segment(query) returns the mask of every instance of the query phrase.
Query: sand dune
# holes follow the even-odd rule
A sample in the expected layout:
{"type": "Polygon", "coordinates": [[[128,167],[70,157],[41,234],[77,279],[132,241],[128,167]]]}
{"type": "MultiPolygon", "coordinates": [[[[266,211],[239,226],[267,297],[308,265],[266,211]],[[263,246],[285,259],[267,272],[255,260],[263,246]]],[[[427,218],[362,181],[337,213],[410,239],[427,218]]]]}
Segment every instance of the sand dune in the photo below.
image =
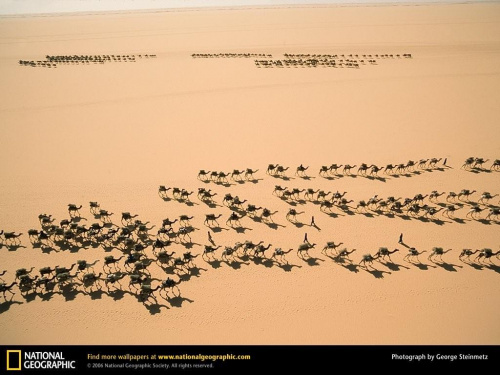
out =
{"type": "MultiPolygon", "coordinates": [[[[486,170],[500,154],[496,137],[499,122],[500,24],[498,4],[457,4],[432,6],[260,9],[14,18],[0,18],[0,118],[2,129],[0,141],[0,230],[22,232],[22,248],[10,252],[5,246],[0,249],[0,270],[9,270],[3,277],[9,283],[19,267],[68,266],[80,259],[91,261],[121,254],[120,250],[105,251],[101,247],[45,253],[29,244],[27,230],[40,227],[38,214],[52,214],[58,221],[68,218],[67,203],[82,205],[81,214],[87,226],[96,221],[89,211],[89,201],[98,201],[102,208],[114,213],[113,222],[120,225],[120,213],[127,211],[158,227],[164,218],[193,215],[192,254],[200,254],[208,241],[205,214],[221,214],[222,231],[211,234],[216,244],[226,246],[249,240],[287,249],[298,247],[307,232],[309,241],[319,245],[308,252],[316,261],[300,260],[295,251],[287,255],[288,267],[250,256],[235,263],[221,261],[219,249],[213,262],[194,259],[199,271],[178,285],[183,297],[146,307],[129,293],[86,295],[72,292],[22,297],[17,290],[12,302],[0,304],[1,344],[417,344],[499,344],[499,260],[492,259],[493,265],[466,264],[457,258],[463,248],[498,250],[498,221],[466,220],[466,208],[458,211],[458,222],[438,214],[439,222],[401,216],[350,214],[336,208],[328,215],[312,202],[292,205],[272,194],[276,185],[344,192],[348,200],[368,200],[372,195],[406,197],[438,191],[478,190],[470,199],[476,203],[482,192],[499,193],[499,172],[461,170],[464,160],[471,156],[487,158],[486,170]],[[240,222],[246,229],[243,234],[224,225],[231,211],[225,206],[210,207],[191,195],[192,206],[175,200],[163,201],[158,195],[158,185],[197,191],[200,187],[213,189],[217,204],[227,192],[276,212],[277,229],[244,217],[240,222]],[[285,59],[285,54],[385,55],[412,54],[412,58],[381,58],[356,68],[310,67],[258,68],[252,58],[192,58],[192,54],[249,53],[273,55],[273,59],[285,59]],[[359,176],[328,179],[317,175],[321,165],[369,163],[381,166],[432,157],[447,158],[448,167],[375,179],[359,176]],[[52,69],[20,65],[18,60],[41,61],[48,55],[139,55],[154,54],[156,59],[104,64],[62,64],[52,69]],[[356,264],[364,253],[374,254],[379,247],[401,248],[389,266],[374,261],[374,269],[349,266],[320,253],[326,241],[344,242],[356,264]],[[258,169],[256,183],[220,185],[198,181],[199,169],[230,172],[242,168],[258,169]],[[438,265],[421,256],[422,267],[402,260],[407,250],[396,242],[401,232],[407,245],[429,251],[435,246],[454,250],[442,256],[445,264],[438,265]],[[289,181],[271,177],[264,172],[270,163],[288,166],[289,181]],[[304,213],[296,216],[304,225],[293,225],[285,217],[290,207],[304,213]],[[293,175],[299,164],[308,166],[309,181],[293,175]],[[313,215],[319,230],[308,225],[313,215]]],[[[172,277],[153,264],[150,273],[159,278],[172,277]]],[[[178,243],[171,248],[179,254],[187,250],[178,243]]],[[[498,207],[498,196],[489,202],[498,207]]]]}

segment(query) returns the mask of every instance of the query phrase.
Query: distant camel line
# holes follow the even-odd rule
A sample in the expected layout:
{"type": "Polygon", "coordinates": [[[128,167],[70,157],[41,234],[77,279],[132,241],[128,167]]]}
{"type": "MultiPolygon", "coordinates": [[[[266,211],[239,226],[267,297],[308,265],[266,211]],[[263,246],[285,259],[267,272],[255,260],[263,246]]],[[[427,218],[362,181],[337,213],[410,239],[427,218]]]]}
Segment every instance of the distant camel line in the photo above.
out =
{"type": "Polygon", "coordinates": [[[273,192],[277,197],[291,205],[304,204],[308,202],[320,205],[320,211],[335,217],[338,215],[333,212],[334,207],[342,213],[346,213],[350,215],[361,214],[371,217],[373,213],[390,217],[396,215],[403,217],[432,221],[443,224],[442,220],[437,219],[436,215],[440,212],[443,217],[463,224],[464,220],[456,218],[454,214],[462,208],[467,208],[466,219],[475,220],[486,224],[494,222],[500,223],[500,201],[497,206],[489,202],[500,195],[484,191],[476,201],[471,201],[471,197],[475,194],[477,190],[463,189],[458,193],[433,191],[428,194],[417,194],[413,197],[406,198],[390,196],[384,199],[376,195],[366,200],[361,200],[356,203],[353,199],[345,198],[347,192],[316,190],[309,188],[305,189],[291,188],[275,185],[273,192]],[[439,197],[445,195],[445,202],[439,202],[439,197]],[[424,204],[426,198],[434,205],[424,204]],[[483,212],[487,213],[485,217],[480,217],[483,212]]]}
{"type": "Polygon", "coordinates": [[[193,53],[191,56],[194,58],[250,58],[259,57],[272,58],[272,54],[256,53],[193,53]]]}
{"type": "Polygon", "coordinates": [[[156,58],[156,55],[150,54],[144,54],[136,55],[132,54],[130,55],[59,55],[55,56],[47,55],[45,60],[19,60],[19,65],[23,66],[36,67],[55,68],[60,65],[83,64],[102,64],[110,62],[136,62],[136,56],[138,59],[147,58],[145,59],[156,58]]]}

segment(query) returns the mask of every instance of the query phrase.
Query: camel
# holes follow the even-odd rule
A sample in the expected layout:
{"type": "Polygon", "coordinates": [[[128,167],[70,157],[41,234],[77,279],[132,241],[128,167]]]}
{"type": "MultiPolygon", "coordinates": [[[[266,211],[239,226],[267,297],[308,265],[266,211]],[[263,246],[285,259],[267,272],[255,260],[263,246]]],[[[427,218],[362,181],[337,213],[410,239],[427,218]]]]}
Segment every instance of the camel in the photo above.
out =
{"type": "Polygon", "coordinates": [[[29,240],[33,243],[34,241],[38,240],[38,237],[40,233],[41,232],[35,229],[29,229],[27,233],[28,233],[29,240]]]}
{"type": "Polygon", "coordinates": [[[277,175],[284,176],[284,174],[289,168],[290,167],[286,167],[286,168],[280,165],[278,165],[276,169],[277,175]]]}
{"type": "Polygon", "coordinates": [[[221,259],[228,261],[228,256],[234,257],[233,253],[234,254],[235,254],[237,250],[236,247],[230,247],[226,246],[224,250],[223,250],[221,255],[221,259]]]}
{"type": "Polygon", "coordinates": [[[15,274],[15,278],[18,279],[22,276],[25,275],[29,275],[34,269],[34,267],[33,267],[29,270],[25,268],[21,268],[16,270],[15,274]]]}
{"type": "Polygon", "coordinates": [[[158,252],[156,255],[158,261],[163,264],[169,264],[173,259],[173,254],[174,256],[175,252],[170,253],[170,254],[166,251],[163,250],[163,251],[158,252]]]}
{"type": "Polygon", "coordinates": [[[286,219],[291,222],[297,222],[296,215],[302,214],[305,212],[297,212],[296,210],[291,208],[286,215],[286,219]]]}
{"type": "Polygon", "coordinates": [[[342,242],[341,242],[337,244],[334,243],[336,242],[330,241],[329,242],[328,241],[322,250],[321,253],[326,253],[327,250],[336,251],[337,253],[337,248],[344,243],[342,242]]]}
{"type": "Polygon", "coordinates": [[[377,258],[381,258],[384,261],[387,256],[392,263],[392,261],[390,255],[400,251],[397,248],[392,251],[391,251],[386,247],[380,247],[377,252],[377,254],[376,252],[377,258]]]}
{"type": "Polygon", "coordinates": [[[429,216],[432,218],[434,218],[437,213],[443,210],[443,208],[440,208],[438,209],[434,207],[429,207],[426,205],[425,209],[426,213],[425,211],[424,217],[428,217],[429,216]]]}
{"type": "Polygon", "coordinates": [[[378,205],[382,200],[381,198],[378,198],[378,195],[374,195],[374,196],[370,198],[367,202],[367,204],[368,208],[372,209],[378,205]]]}
{"type": "Polygon", "coordinates": [[[232,227],[235,225],[238,227],[241,227],[240,219],[244,216],[239,216],[236,212],[232,212],[226,222],[226,225],[228,225],[232,227]]]}
{"type": "Polygon", "coordinates": [[[254,250],[254,256],[259,257],[261,257],[261,255],[264,255],[266,250],[267,250],[273,245],[269,244],[268,246],[259,245],[255,246],[253,250],[254,250]]]}
{"type": "Polygon", "coordinates": [[[443,159],[441,158],[431,158],[431,160],[429,162],[429,167],[431,168],[435,168],[437,163],[441,161],[443,159]]]}
{"type": "Polygon", "coordinates": [[[182,189],[180,195],[180,199],[187,202],[189,201],[189,197],[195,192],[193,191],[190,192],[184,189],[182,189]]]}
{"type": "Polygon", "coordinates": [[[477,158],[474,159],[474,164],[473,168],[481,169],[483,168],[483,164],[490,160],[489,159],[477,158]]]}
{"type": "Polygon", "coordinates": [[[73,204],[68,204],[68,211],[71,218],[78,217],[80,217],[80,214],[79,209],[80,209],[84,206],[80,205],[79,208],[77,205],[73,204]]]}
{"type": "Polygon", "coordinates": [[[1,291],[5,300],[6,297],[5,293],[8,292],[12,295],[16,294],[10,290],[16,285],[18,285],[18,283],[17,282],[13,282],[9,285],[6,285],[8,284],[2,282],[1,284],[0,282],[0,293],[1,291]]]}
{"type": "Polygon", "coordinates": [[[189,242],[192,242],[192,237],[191,239],[190,233],[194,231],[195,229],[191,227],[182,227],[178,230],[177,235],[182,242],[185,242],[186,238],[186,236],[189,240],[189,242]],[[180,238],[181,237],[183,238],[180,238]]]}
{"type": "Polygon", "coordinates": [[[300,177],[304,177],[307,175],[305,174],[306,170],[310,167],[305,167],[301,164],[297,167],[295,175],[299,176],[300,177]]]}
{"type": "Polygon", "coordinates": [[[402,163],[401,163],[396,166],[395,170],[397,173],[401,173],[405,172],[406,164],[402,163]]]}
{"type": "Polygon", "coordinates": [[[309,255],[308,251],[316,246],[316,244],[314,243],[312,244],[308,243],[303,243],[298,246],[297,254],[301,257],[303,257],[304,252],[308,257],[309,255]]]}
{"type": "Polygon", "coordinates": [[[19,287],[24,289],[32,287],[34,282],[39,278],[39,276],[31,277],[27,274],[23,275],[22,274],[19,278],[19,287]]]}
{"type": "Polygon", "coordinates": [[[349,255],[356,251],[358,249],[353,249],[350,251],[347,250],[347,248],[343,248],[338,254],[337,257],[338,259],[342,258],[342,259],[346,258],[350,260],[350,259],[349,255]]]}
{"type": "Polygon", "coordinates": [[[16,234],[15,232],[5,232],[2,230],[1,232],[0,230],[0,235],[3,235],[6,242],[9,242],[9,244],[14,244],[12,245],[20,244],[19,236],[20,237],[24,233],[20,233],[16,234]]]}
{"type": "Polygon", "coordinates": [[[55,268],[52,269],[51,267],[43,267],[39,269],[40,276],[48,275],[52,274],[55,270],[55,268]]]}
{"type": "MultiPolygon", "coordinates": [[[[276,259],[274,260],[278,261],[278,257],[280,257],[279,263],[280,261],[281,263],[284,259],[285,261],[285,255],[294,250],[292,249],[287,250],[289,251],[285,251],[280,248],[276,248],[271,258],[272,259],[276,259]]],[[[288,265],[288,260],[287,263],[288,265]]]]}
{"type": "Polygon", "coordinates": [[[482,248],[479,253],[476,257],[475,260],[479,262],[481,261],[481,258],[488,259],[490,259],[490,263],[492,257],[497,255],[500,254],[500,250],[496,252],[493,252],[492,249],[486,248],[482,248]]]}
{"type": "Polygon", "coordinates": [[[428,260],[429,260],[434,262],[433,257],[438,257],[439,259],[439,260],[443,261],[442,259],[442,255],[447,253],[448,252],[452,251],[452,249],[444,250],[443,248],[439,247],[433,247],[433,248],[428,258],[428,260]]]}
{"type": "Polygon", "coordinates": [[[56,275],[63,273],[67,273],[71,272],[71,271],[77,264],[78,263],[73,263],[70,268],[65,267],[55,266],[55,268],[54,270],[56,275]]]}
{"type": "Polygon", "coordinates": [[[227,177],[230,175],[229,173],[219,172],[217,176],[217,178],[216,182],[221,183],[228,183],[227,177]]]}
{"type": "Polygon", "coordinates": [[[42,286],[45,288],[47,288],[49,282],[52,282],[58,276],[54,275],[53,277],[42,276],[36,280],[34,286],[35,292],[38,292],[38,288],[41,288],[42,286]]]}
{"type": "Polygon", "coordinates": [[[176,219],[173,221],[172,221],[168,218],[164,219],[163,219],[162,223],[162,227],[165,228],[167,226],[171,228],[174,223],[178,221],[178,219],[176,219]]]}
{"type": "Polygon", "coordinates": [[[253,175],[257,172],[258,172],[259,169],[253,170],[251,168],[247,168],[244,176],[246,180],[253,180],[255,179],[253,175]]]}
{"type": "Polygon", "coordinates": [[[329,171],[329,167],[327,166],[321,166],[318,175],[319,173],[319,175],[324,177],[329,171]]]}
{"type": "Polygon", "coordinates": [[[7,273],[7,270],[5,270],[1,272],[0,275],[0,281],[3,282],[5,281],[1,278],[7,273]]]}
{"type": "Polygon", "coordinates": [[[410,257],[412,259],[416,258],[420,263],[418,256],[428,251],[425,250],[421,252],[420,252],[413,247],[412,246],[409,250],[408,254],[403,258],[403,260],[408,261],[410,261],[410,257]]]}
{"type": "Polygon", "coordinates": [[[44,226],[50,225],[51,223],[55,221],[56,220],[52,218],[52,215],[42,214],[41,213],[38,217],[41,225],[44,226]]]}
{"type": "Polygon", "coordinates": [[[461,260],[465,257],[469,260],[470,260],[470,256],[480,251],[480,250],[471,251],[473,250],[471,249],[463,249],[460,255],[459,256],[459,260],[461,260]]]}
{"type": "Polygon", "coordinates": [[[375,259],[376,260],[378,258],[377,255],[373,256],[370,254],[364,254],[360,262],[359,261],[359,265],[363,264],[364,267],[367,267],[367,264],[369,264],[371,265],[375,259]]]}
{"type": "Polygon", "coordinates": [[[84,273],[80,280],[82,282],[83,286],[85,289],[89,286],[94,284],[97,281],[101,279],[102,273],[97,274],[97,275],[93,272],[89,272],[91,273],[84,273]]]}
{"type": "Polygon", "coordinates": [[[384,172],[385,174],[389,174],[394,172],[395,166],[392,164],[387,164],[385,168],[384,167],[384,172]]]}
{"type": "Polygon", "coordinates": [[[240,246],[243,247],[244,253],[246,255],[248,251],[254,250],[257,246],[259,246],[263,244],[263,241],[258,242],[260,243],[255,244],[251,241],[246,241],[240,246]]]}
{"type": "Polygon", "coordinates": [[[137,214],[133,215],[129,212],[122,212],[122,216],[121,220],[122,224],[126,226],[131,224],[132,220],[138,216],[137,214]]]}
{"type": "Polygon", "coordinates": [[[107,288],[108,288],[109,291],[109,284],[113,284],[114,285],[116,283],[121,284],[118,282],[126,276],[126,274],[125,273],[119,272],[114,272],[116,273],[112,273],[108,274],[104,280],[107,288]]]}
{"type": "Polygon", "coordinates": [[[359,167],[357,171],[357,174],[360,175],[366,175],[367,172],[370,167],[371,169],[374,165],[373,164],[369,166],[365,163],[362,163],[359,167]]]}
{"type": "Polygon", "coordinates": [[[442,213],[443,216],[445,216],[449,218],[453,218],[455,212],[462,208],[462,207],[452,205],[448,205],[442,213]]]}
{"type": "Polygon", "coordinates": [[[213,170],[210,174],[210,180],[214,182],[217,182],[218,177],[219,173],[220,172],[214,171],[213,170]]]}
{"type": "Polygon", "coordinates": [[[342,194],[338,191],[335,192],[331,199],[332,203],[333,202],[337,200],[340,200],[341,199],[346,195],[347,191],[344,191],[342,194]]]}
{"type": "Polygon", "coordinates": [[[405,168],[406,170],[411,171],[413,170],[415,165],[416,165],[416,162],[411,160],[409,160],[406,164],[405,168]]]}
{"type": "Polygon", "coordinates": [[[213,193],[212,195],[210,188],[209,190],[205,190],[202,194],[200,200],[204,202],[214,202],[213,197],[217,195],[217,193],[213,193]]]}
{"type": "Polygon", "coordinates": [[[243,209],[242,204],[248,201],[246,199],[242,201],[240,199],[238,196],[235,196],[232,201],[230,205],[231,208],[237,208],[241,210],[243,209]]]}
{"type": "MultiPolygon", "coordinates": [[[[348,200],[344,198],[343,198],[339,200],[338,199],[337,206],[344,210],[348,210],[350,207],[348,206],[350,202],[351,203],[355,201],[353,200],[348,200]]],[[[386,203],[384,202],[379,202],[382,203],[386,203]]]]}
{"type": "Polygon", "coordinates": [[[179,224],[183,226],[187,226],[191,224],[190,223],[189,221],[195,217],[193,216],[191,216],[191,217],[187,215],[180,215],[179,218],[179,224]]]}
{"type": "Polygon", "coordinates": [[[152,288],[153,287],[149,284],[142,284],[141,287],[139,294],[139,298],[144,302],[151,298],[151,297],[156,300],[153,295],[153,293],[157,290],[161,288],[161,285],[156,286],[158,287],[152,288]]]}
{"type": "Polygon", "coordinates": [[[98,202],[90,201],[89,203],[90,209],[90,213],[94,215],[97,215],[99,211],[100,207],[99,203],[98,202]]]}
{"type": "Polygon", "coordinates": [[[231,205],[234,198],[230,193],[226,193],[222,201],[223,205],[228,206],[230,206],[231,205]]]}
{"type": "Polygon", "coordinates": [[[359,201],[355,208],[356,211],[359,212],[360,212],[360,209],[364,210],[365,212],[368,208],[368,206],[366,202],[367,201],[362,200],[360,201],[359,201]]]}
{"type": "Polygon", "coordinates": [[[326,192],[322,190],[320,190],[317,194],[316,200],[319,201],[322,199],[325,200],[327,196],[331,194],[332,193],[331,191],[327,192],[326,192]]]}
{"type": "Polygon", "coordinates": [[[211,227],[214,222],[217,226],[218,227],[220,227],[220,225],[217,220],[219,218],[223,215],[221,214],[217,215],[213,214],[205,214],[206,218],[204,222],[204,225],[211,227]]]}
{"type": "Polygon", "coordinates": [[[342,165],[338,165],[335,163],[333,164],[331,164],[328,168],[329,173],[332,174],[337,174],[338,169],[344,165],[340,164],[342,165]]]}
{"type": "Polygon", "coordinates": [[[247,209],[245,210],[248,216],[253,217],[254,217],[258,210],[262,209],[262,207],[256,207],[256,206],[252,204],[248,204],[247,207],[247,209]]]}
{"type": "Polygon", "coordinates": [[[428,196],[428,194],[424,195],[420,194],[416,194],[413,199],[414,204],[415,203],[419,203],[422,204],[424,199],[428,196]]]}
{"type": "Polygon", "coordinates": [[[377,165],[372,165],[371,168],[370,172],[370,176],[376,177],[378,176],[378,172],[382,171],[383,168],[381,167],[375,166],[377,165]]]}
{"type": "Polygon", "coordinates": [[[475,158],[474,157],[471,157],[467,158],[461,168],[462,169],[471,169],[475,160],[475,158]]]}
{"type": "Polygon", "coordinates": [[[476,205],[471,208],[466,215],[466,217],[469,217],[473,219],[478,219],[479,216],[482,211],[484,211],[484,209],[479,206],[476,205]]]}
{"type": "Polygon", "coordinates": [[[64,219],[60,221],[60,225],[58,225],[62,228],[65,228],[69,226],[72,222],[72,220],[64,219]]]}
{"type": "Polygon", "coordinates": [[[168,299],[168,291],[171,291],[175,296],[174,289],[175,288],[177,292],[177,295],[180,295],[180,291],[178,287],[178,282],[177,282],[169,277],[167,279],[161,282],[160,287],[161,287],[160,292],[160,296],[162,290],[165,290],[165,299],[168,299]]]}
{"type": "Polygon", "coordinates": [[[118,258],[114,258],[114,256],[110,255],[112,256],[106,256],[104,259],[104,266],[107,266],[109,270],[110,269],[110,265],[114,265],[116,269],[116,263],[124,257],[125,256],[121,256],[118,258]]]}
{"type": "Polygon", "coordinates": [[[320,204],[320,211],[325,213],[330,212],[332,212],[332,208],[334,207],[334,203],[333,203],[330,201],[322,201],[320,204]]]}
{"type": "Polygon", "coordinates": [[[356,167],[356,165],[350,166],[352,165],[346,164],[343,169],[343,174],[347,175],[350,174],[351,174],[351,169],[356,167]]]}
{"type": "Polygon", "coordinates": [[[266,174],[272,175],[276,174],[276,171],[279,165],[277,164],[269,164],[266,171],[266,174]]]}
{"type": "Polygon", "coordinates": [[[438,191],[434,190],[429,195],[429,201],[433,202],[433,201],[437,200],[440,196],[445,194],[445,192],[439,193],[438,191]]]}
{"type": "Polygon", "coordinates": [[[208,255],[211,254],[212,254],[212,258],[213,257],[216,250],[220,248],[220,246],[214,247],[209,245],[205,245],[204,248],[202,255],[202,258],[205,259],[205,255],[208,259],[208,255]]]}
{"type": "Polygon", "coordinates": [[[418,163],[418,168],[423,169],[425,169],[426,165],[426,163],[430,160],[428,159],[420,159],[418,163]]]}
{"type": "Polygon", "coordinates": [[[200,170],[197,176],[198,179],[202,181],[206,181],[209,177],[211,172],[210,171],[200,170]]]}
{"type": "Polygon", "coordinates": [[[266,221],[268,221],[272,223],[274,222],[272,218],[273,215],[279,212],[277,211],[271,212],[269,209],[265,208],[264,208],[261,214],[261,220],[268,222],[266,221]]]}
{"type": "Polygon", "coordinates": [[[160,239],[156,239],[154,243],[153,244],[153,253],[157,249],[163,250],[164,249],[171,245],[173,243],[170,241],[161,241],[160,239]]]}
{"type": "Polygon", "coordinates": [[[245,170],[240,171],[236,169],[231,173],[231,179],[234,181],[242,181],[243,179],[243,177],[242,176],[245,171],[245,170]]]}
{"type": "Polygon", "coordinates": [[[490,208],[487,217],[486,215],[486,220],[490,220],[494,219],[498,220],[498,219],[500,215],[500,208],[490,208]]]}
{"type": "Polygon", "coordinates": [[[483,192],[483,193],[478,201],[480,203],[485,204],[490,200],[499,195],[497,194],[493,195],[488,192],[483,192]]]}
{"type": "Polygon", "coordinates": [[[150,259],[142,259],[144,260],[139,260],[134,262],[133,265],[133,272],[136,273],[141,271],[148,271],[149,274],[147,267],[154,261],[150,259]]]}
{"type": "Polygon", "coordinates": [[[465,197],[465,201],[466,200],[468,201],[471,195],[477,191],[475,190],[473,190],[471,191],[467,189],[463,189],[463,191],[462,189],[458,195],[458,197],[459,201],[461,197],[465,197]]]}
{"type": "Polygon", "coordinates": [[[131,252],[127,257],[124,263],[125,267],[128,268],[129,266],[134,264],[135,262],[140,261],[144,254],[143,254],[139,252],[131,252]]]}
{"type": "Polygon", "coordinates": [[[449,192],[446,198],[446,201],[449,202],[450,200],[454,200],[459,196],[454,192],[449,192]]]}
{"type": "Polygon", "coordinates": [[[311,188],[307,188],[305,193],[304,196],[305,199],[309,201],[313,200],[314,199],[314,195],[318,193],[320,191],[319,189],[315,191],[311,188]]]}
{"type": "Polygon", "coordinates": [[[500,169],[500,159],[495,159],[490,168],[490,170],[492,170],[499,171],[500,169]]]}

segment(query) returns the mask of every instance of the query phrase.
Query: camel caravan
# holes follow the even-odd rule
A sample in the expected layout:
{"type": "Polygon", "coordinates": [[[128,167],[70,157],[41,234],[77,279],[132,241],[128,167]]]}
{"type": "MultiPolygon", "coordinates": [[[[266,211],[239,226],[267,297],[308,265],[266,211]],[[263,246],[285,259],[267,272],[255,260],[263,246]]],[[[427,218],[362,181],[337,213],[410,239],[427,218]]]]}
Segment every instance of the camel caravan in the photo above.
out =
{"type": "Polygon", "coordinates": [[[272,54],[254,53],[217,53],[211,54],[194,53],[190,56],[193,58],[272,58],[272,54]]]}
{"type": "Polygon", "coordinates": [[[55,56],[47,55],[45,60],[19,60],[19,65],[23,66],[32,67],[55,68],[62,65],[79,65],[100,64],[122,62],[135,62],[140,59],[152,59],[156,58],[156,55],[150,54],[141,54],[139,55],[132,54],[128,55],[59,55],[55,56]]]}
{"type": "MultiPolygon", "coordinates": [[[[477,268],[497,267],[494,260],[500,259],[500,251],[489,248],[453,250],[442,247],[419,249],[404,243],[401,236],[398,248],[381,247],[377,250],[368,252],[342,246],[343,242],[329,241],[324,244],[310,242],[307,236],[293,248],[285,247],[262,240],[255,242],[248,239],[229,244],[216,243],[214,236],[223,230],[232,230],[243,237],[253,221],[275,230],[285,226],[279,223],[279,217],[298,228],[308,226],[317,228],[313,217],[310,224],[301,222],[305,212],[299,206],[312,203],[318,207],[320,212],[332,217],[345,213],[371,216],[398,216],[434,223],[475,221],[485,224],[500,223],[500,205],[497,194],[466,189],[454,192],[434,191],[425,194],[419,193],[411,197],[380,197],[376,195],[363,200],[352,199],[346,191],[331,191],[275,185],[272,195],[292,206],[285,212],[279,212],[229,192],[215,191],[207,186],[192,190],[161,185],[157,193],[166,202],[173,200],[186,203],[189,207],[197,201],[221,212],[207,210],[203,217],[192,216],[188,208],[179,215],[166,217],[159,223],[153,224],[142,220],[136,212],[111,212],[94,200],[87,204],[67,203],[67,216],[59,220],[47,213],[38,214],[39,226],[24,233],[0,229],[0,248],[13,252],[25,247],[21,242],[30,241],[32,248],[47,254],[54,252],[88,254],[98,247],[108,254],[97,259],[88,255],[68,264],[46,264],[11,270],[0,270],[0,290],[4,299],[19,292],[27,300],[32,300],[31,295],[43,297],[48,293],[95,295],[102,292],[112,297],[117,294],[130,294],[146,305],[158,304],[159,299],[178,305],[187,299],[181,296],[180,287],[194,277],[200,277],[206,263],[217,269],[222,263],[237,269],[241,264],[263,264],[268,268],[275,266],[288,271],[300,265],[294,264],[294,259],[314,266],[325,257],[350,270],[360,268],[372,273],[381,271],[379,266],[393,268],[398,266],[395,262],[398,258],[407,265],[416,267],[437,266],[450,267],[449,261],[454,254],[461,262],[477,268]],[[205,228],[205,242],[196,223],[205,228]]],[[[233,183],[258,182],[259,169],[244,168],[226,172],[199,170],[198,177],[199,182],[220,184],[225,188],[233,183]]],[[[266,176],[287,181],[293,179],[309,180],[313,167],[303,164],[293,167],[270,163],[265,170],[266,176]]],[[[365,174],[376,166],[335,165],[320,170],[320,174],[352,173],[365,174]]],[[[468,158],[462,169],[498,172],[498,159],[490,165],[488,159],[468,158]]],[[[423,159],[419,162],[405,163],[401,170],[436,168],[441,159],[423,159]]]]}

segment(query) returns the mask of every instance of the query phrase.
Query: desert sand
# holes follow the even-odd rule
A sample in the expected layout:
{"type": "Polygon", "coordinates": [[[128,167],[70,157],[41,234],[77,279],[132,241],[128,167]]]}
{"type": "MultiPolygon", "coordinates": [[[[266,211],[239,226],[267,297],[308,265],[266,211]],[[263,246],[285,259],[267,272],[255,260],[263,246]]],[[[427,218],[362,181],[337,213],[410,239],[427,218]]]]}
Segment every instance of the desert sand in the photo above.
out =
{"type": "MultiPolygon", "coordinates": [[[[179,284],[182,297],[146,306],[128,291],[128,277],[122,280],[124,294],[85,293],[78,286],[75,292],[22,295],[16,287],[12,301],[0,303],[0,344],[500,344],[499,259],[492,259],[493,265],[469,265],[457,259],[462,248],[499,250],[499,222],[474,220],[455,221],[437,214],[438,221],[380,215],[347,214],[334,207],[337,218],[321,212],[317,203],[297,204],[302,228],[285,220],[290,205],[272,194],[275,185],[339,191],[355,202],[374,196],[412,197],[418,193],[478,190],[470,199],[477,202],[482,192],[500,193],[499,172],[473,172],[459,168],[469,156],[493,160],[500,157],[498,138],[500,87],[500,5],[494,3],[411,6],[309,7],[66,15],[0,18],[0,170],[0,230],[23,232],[21,249],[0,248],[0,271],[7,270],[4,280],[10,283],[17,268],[51,266],[69,266],[79,259],[98,260],[110,255],[119,256],[121,251],[98,248],[44,252],[30,244],[26,231],[39,227],[38,214],[52,214],[59,221],[68,217],[67,203],[80,204],[85,226],[97,221],[89,212],[90,200],[114,214],[112,221],[120,226],[120,213],[128,211],[158,228],[165,217],[194,216],[193,254],[200,254],[208,243],[205,213],[221,214],[222,231],[211,233],[216,244],[226,247],[247,240],[273,245],[266,256],[276,247],[297,249],[305,234],[318,246],[308,252],[316,261],[302,261],[294,251],[286,256],[291,268],[250,256],[235,263],[220,261],[221,248],[215,254],[217,261],[205,262],[200,255],[194,261],[199,271],[179,284]],[[192,195],[192,206],[158,197],[158,185],[196,190],[200,187],[211,188],[219,205],[227,192],[274,211],[275,229],[246,217],[241,220],[246,232],[239,233],[224,224],[231,211],[222,205],[212,209],[192,195]],[[193,58],[191,54],[268,53],[275,59],[284,59],[283,54],[394,55],[355,67],[318,67],[258,68],[252,58],[193,58]],[[445,158],[450,167],[375,179],[347,176],[327,179],[317,175],[321,165],[369,163],[381,166],[432,157],[445,158]],[[343,242],[346,248],[358,250],[350,255],[355,265],[365,253],[374,254],[379,247],[399,248],[390,267],[377,261],[367,268],[340,264],[320,251],[327,241],[343,242]],[[157,57],[99,64],[61,64],[53,68],[22,66],[17,62],[45,60],[46,55],[147,55],[157,57]],[[229,172],[245,168],[259,169],[256,182],[222,186],[197,180],[199,169],[229,172]],[[454,249],[443,256],[444,264],[434,264],[423,253],[420,266],[402,260],[407,250],[396,242],[401,232],[405,243],[422,251],[436,246],[454,249]],[[265,170],[270,162],[290,167],[287,181],[266,175],[265,170]],[[300,163],[308,167],[309,181],[293,175],[300,163]],[[307,225],[313,215],[320,230],[307,225]]],[[[166,274],[154,263],[149,270],[156,278],[179,277],[166,274]]],[[[170,249],[182,254],[185,246],[174,244],[170,249]]],[[[455,215],[465,220],[465,208],[455,215]]]]}

